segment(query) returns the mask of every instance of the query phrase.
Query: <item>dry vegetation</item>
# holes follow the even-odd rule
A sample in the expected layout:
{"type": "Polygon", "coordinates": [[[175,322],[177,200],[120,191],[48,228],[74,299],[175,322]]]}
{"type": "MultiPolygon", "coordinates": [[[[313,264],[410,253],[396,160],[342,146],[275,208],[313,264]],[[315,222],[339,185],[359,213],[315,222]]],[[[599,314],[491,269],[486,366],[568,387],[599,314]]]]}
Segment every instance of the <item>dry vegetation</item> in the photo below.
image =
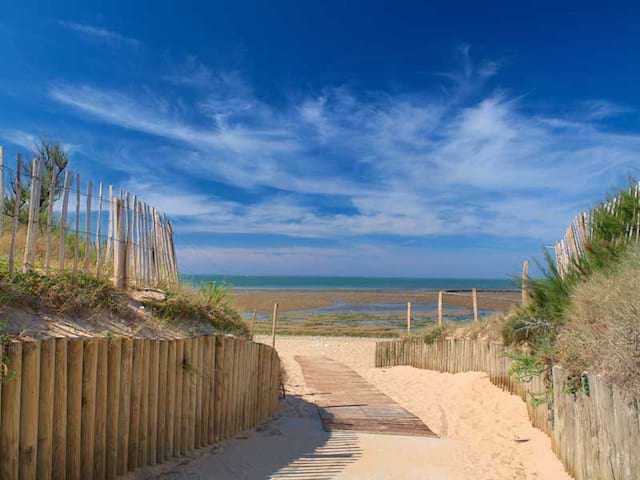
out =
{"type": "MultiPolygon", "coordinates": [[[[66,272],[45,274],[37,271],[9,273],[4,263],[0,263],[0,314],[16,308],[47,319],[86,322],[97,321],[106,316],[114,320],[114,325],[125,323],[131,327],[150,321],[156,326],[165,324],[169,327],[199,325],[208,326],[220,332],[246,335],[247,329],[236,310],[229,306],[226,289],[216,285],[208,284],[198,288],[176,285],[164,291],[149,296],[134,290],[125,292],[115,289],[111,281],[105,277],[97,278],[90,274],[66,272]],[[137,300],[131,297],[142,297],[137,300]]],[[[12,334],[18,334],[20,329],[12,334]]]]}
{"type": "MultiPolygon", "coordinates": [[[[115,289],[109,277],[111,269],[103,264],[100,278],[96,278],[96,246],[91,242],[88,261],[88,273],[81,273],[84,264],[85,242],[84,234],[80,233],[78,241],[78,273],[72,273],[75,236],[73,232],[66,234],[65,272],[59,272],[59,228],[52,231],[51,268],[49,274],[44,274],[44,257],[46,237],[46,226],[41,224],[38,239],[38,250],[34,270],[22,273],[22,256],[26,239],[26,225],[19,223],[15,241],[15,264],[13,272],[9,274],[7,260],[11,239],[9,222],[5,221],[0,241],[0,315],[9,308],[25,309],[36,314],[41,313],[67,318],[86,319],[105,314],[125,322],[144,322],[146,317],[136,314],[130,294],[136,292],[125,292],[115,289]]],[[[182,285],[165,286],[166,294],[155,298],[151,297],[141,302],[151,315],[165,324],[175,325],[181,322],[200,322],[224,333],[246,334],[247,330],[238,313],[228,301],[228,290],[222,286],[207,284],[198,288],[182,285]]]]}
{"type": "Polygon", "coordinates": [[[640,399],[640,247],[634,246],[627,254],[619,265],[610,271],[598,272],[585,282],[576,287],[566,315],[567,320],[559,335],[558,346],[558,359],[573,371],[579,373],[587,370],[601,374],[640,399]]]}
{"type": "Polygon", "coordinates": [[[229,302],[228,288],[224,284],[209,283],[196,287],[180,284],[169,287],[163,300],[143,302],[156,317],[169,321],[196,320],[213,325],[218,331],[243,335],[247,335],[248,331],[247,325],[242,320],[239,313],[229,302]]]}

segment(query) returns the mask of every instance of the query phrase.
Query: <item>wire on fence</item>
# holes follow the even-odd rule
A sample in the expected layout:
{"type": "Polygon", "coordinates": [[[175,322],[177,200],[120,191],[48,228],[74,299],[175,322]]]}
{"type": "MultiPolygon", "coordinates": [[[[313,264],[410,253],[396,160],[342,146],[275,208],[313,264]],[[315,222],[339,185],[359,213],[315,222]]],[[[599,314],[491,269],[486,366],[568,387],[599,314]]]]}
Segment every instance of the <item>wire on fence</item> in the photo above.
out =
{"type": "Polygon", "coordinates": [[[109,186],[108,198],[104,196],[103,184],[99,183],[98,195],[92,193],[92,182],[88,182],[87,193],[82,192],[79,174],[66,170],[62,187],[62,211],[58,224],[54,227],[52,223],[53,188],[48,193],[49,203],[46,213],[40,211],[39,205],[46,180],[56,185],[60,174],[55,166],[52,173],[42,174],[44,161],[37,159],[31,161],[31,170],[22,165],[19,157],[16,170],[4,164],[3,152],[0,146],[0,178],[2,198],[4,203],[4,171],[14,172],[13,188],[16,198],[21,198],[25,185],[30,184],[29,200],[21,203],[15,200],[13,213],[4,212],[4,204],[0,210],[0,226],[4,217],[11,219],[11,245],[9,253],[9,270],[13,270],[16,252],[15,246],[21,208],[28,208],[27,234],[24,249],[23,271],[33,270],[38,252],[38,238],[46,216],[46,230],[45,259],[45,268],[49,272],[52,249],[51,242],[55,230],[60,238],[58,253],[60,269],[65,269],[65,251],[67,247],[64,238],[73,235],[74,243],[70,258],[73,262],[73,271],[80,269],[86,272],[94,267],[90,265],[89,254],[92,249],[96,251],[95,273],[99,277],[102,264],[107,265],[113,260],[114,281],[122,286],[131,283],[141,286],[152,286],[177,280],[178,275],[173,226],[168,217],[137,198],[121,188],[119,195],[114,195],[113,186],[109,186]],[[67,224],[70,192],[76,195],[75,211],[75,225],[67,224]],[[92,231],[91,211],[93,198],[97,200],[98,221],[96,231],[92,231]],[[107,234],[101,234],[103,206],[108,212],[108,225],[107,234]],[[81,197],[87,199],[84,211],[86,216],[85,227],[80,227],[81,197]],[[82,254],[79,250],[80,237],[86,242],[82,254]],[[100,255],[105,242],[106,246],[105,256],[100,255]],[[75,176],[76,188],[72,187],[71,179],[75,176]],[[83,263],[79,266],[79,258],[83,258],[83,263]]]}

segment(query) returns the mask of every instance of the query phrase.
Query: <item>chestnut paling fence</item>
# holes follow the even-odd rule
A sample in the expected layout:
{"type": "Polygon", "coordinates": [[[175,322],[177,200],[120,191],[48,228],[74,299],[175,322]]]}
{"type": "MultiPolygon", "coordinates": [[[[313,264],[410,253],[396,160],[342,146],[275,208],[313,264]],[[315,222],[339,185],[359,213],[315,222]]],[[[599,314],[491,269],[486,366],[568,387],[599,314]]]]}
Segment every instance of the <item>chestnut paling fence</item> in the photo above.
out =
{"type": "Polygon", "coordinates": [[[503,389],[521,397],[526,403],[529,417],[533,425],[551,437],[553,450],[565,466],[568,472],[578,480],[637,480],[640,472],[640,401],[625,395],[619,388],[607,384],[600,376],[588,374],[583,376],[577,383],[560,367],[553,367],[551,378],[546,382],[542,376],[533,377],[527,382],[518,382],[510,374],[512,360],[504,355],[508,350],[501,343],[469,339],[458,339],[449,338],[436,340],[430,345],[419,339],[410,339],[376,342],[375,367],[403,365],[452,373],[475,371],[486,372],[491,382],[503,389]]]}
{"type": "Polygon", "coordinates": [[[0,348],[8,365],[0,389],[0,479],[110,479],[145,466],[164,462],[198,448],[216,443],[264,421],[274,413],[279,404],[280,361],[276,351],[267,345],[225,336],[202,336],[184,339],[162,340],[134,338],[60,338],[28,342],[14,342],[0,348]]]}
{"type": "Polygon", "coordinates": [[[79,175],[66,170],[63,176],[55,167],[48,172],[42,160],[33,159],[28,170],[19,156],[14,168],[4,160],[3,150],[0,145],[0,238],[8,237],[8,245],[0,251],[10,271],[20,267],[23,271],[38,269],[48,272],[52,270],[92,273],[97,276],[111,277],[118,288],[129,286],[152,287],[173,282],[178,279],[178,271],[173,226],[167,216],[122,189],[117,193],[111,184],[106,189],[101,182],[95,188],[90,180],[83,189],[79,175]],[[26,235],[22,234],[20,223],[26,224],[26,235]]]}
{"type": "MultiPolygon", "coordinates": [[[[596,209],[603,208],[610,213],[615,214],[620,211],[621,196],[609,200],[604,203],[599,205],[588,211],[579,213],[572,221],[562,238],[555,245],[556,264],[560,273],[566,272],[572,260],[583,256],[587,250],[588,242],[594,238],[593,224],[592,220],[596,209]]],[[[613,241],[629,241],[640,242],[640,210],[637,210],[632,217],[626,223],[624,238],[616,239],[613,241]]],[[[637,199],[640,199],[640,182],[631,187],[628,192],[637,199]]]]}

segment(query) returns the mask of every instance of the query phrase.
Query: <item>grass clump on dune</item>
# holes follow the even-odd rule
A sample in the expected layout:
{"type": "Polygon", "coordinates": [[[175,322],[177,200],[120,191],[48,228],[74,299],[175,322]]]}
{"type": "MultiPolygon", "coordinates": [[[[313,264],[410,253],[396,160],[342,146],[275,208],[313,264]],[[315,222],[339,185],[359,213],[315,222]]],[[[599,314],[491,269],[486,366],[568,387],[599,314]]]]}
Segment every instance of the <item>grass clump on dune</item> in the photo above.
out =
{"type": "Polygon", "coordinates": [[[248,328],[238,312],[229,302],[229,290],[226,285],[213,282],[197,287],[181,284],[169,287],[163,300],[152,300],[144,302],[146,308],[150,309],[153,315],[159,318],[170,321],[197,320],[213,325],[220,332],[248,335],[248,328]]]}
{"type": "Polygon", "coordinates": [[[79,314],[89,311],[103,310],[124,317],[129,314],[128,301],[127,295],[115,289],[110,281],[104,278],[96,278],[90,274],[65,272],[53,272],[46,274],[35,271],[9,273],[5,265],[0,265],[0,306],[29,307],[35,310],[43,310],[58,314],[79,314]]]}
{"type": "Polygon", "coordinates": [[[640,399],[640,317],[640,246],[636,245],[630,249],[615,268],[594,274],[591,278],[575,287],[566,315],[566,322],[560,330],[557,343],[558,357],[562,364],[577,374],[586,371],[600,374],[640,399]]]}
{"type": "Polygon", "coordinates": [[[559,362],[578,377],[586,370],[605,374],[616,384],[640,393],[639,381],[632,379],[640,366],[640,304],[637,299],[640,270],[640,250],[635,240],[630,242],[640,216],[640,200],[630,190],[619,194],[617,207],[614,211],[604,206],[597,207],[592,214],[592,236],[585,249],[585,255],[573,259],[565,273],[560,273],[551,257],[546,253],[542,279],[530,279],[529,305],[517,309],[508,316],[502,328],[503,342],[508,345],[525,346],[531,358],[522,358],[516,362],[515,368],[543,364],[548,366],[559,362]]]}

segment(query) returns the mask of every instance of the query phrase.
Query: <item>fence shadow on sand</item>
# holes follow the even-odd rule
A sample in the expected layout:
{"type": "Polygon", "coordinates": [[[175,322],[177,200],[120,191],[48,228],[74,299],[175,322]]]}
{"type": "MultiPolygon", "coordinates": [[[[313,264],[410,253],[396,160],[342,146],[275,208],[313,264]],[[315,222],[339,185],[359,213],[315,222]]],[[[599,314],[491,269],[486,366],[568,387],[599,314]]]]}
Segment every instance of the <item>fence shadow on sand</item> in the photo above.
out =
{"type": "Polygon", "coordinates": [[[203,478],[226,480],[241,478],[248,479],[329,480],[334,478],[352,464],[358,461],[362,455],[357,434],[353,432],[343,431],[326,432],[323,428],[318,415],[316,406],[297,396],[289,396],[283,413],[271,422],[258,428],[255,434],[237,437],[218,448],[210,451],[185,464],[180,465],[162,473],[160,477],[164,479],[203,478]]]}

